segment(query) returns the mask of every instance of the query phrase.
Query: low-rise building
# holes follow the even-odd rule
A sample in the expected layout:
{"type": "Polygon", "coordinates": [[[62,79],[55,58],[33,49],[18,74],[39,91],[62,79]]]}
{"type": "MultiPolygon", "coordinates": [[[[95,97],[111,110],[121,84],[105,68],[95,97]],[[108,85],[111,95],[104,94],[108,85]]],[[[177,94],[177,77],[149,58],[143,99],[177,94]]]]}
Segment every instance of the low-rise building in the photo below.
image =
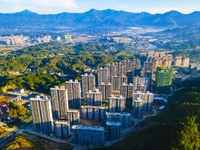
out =
{"type": "Polygon", "coordinates": [[[70,123],[71,124],[79,124],[80,122],[80,114],[79,110],[70,109],[68,110],[67,111],[66,118],[70,123]]]}
{"type": "Polygon", "coordinates": [[[61,138],[66,138],[70,136],[70,123],[64,120],[57,120],[59,121],[55,121],[55,126],[54,124],[55,129],[55,133],[56,137],[61,138]]]}
{"type": "Polygon", "coordinates": [[[125,113],[118,113],[106,112],[106,121],[116,121],[121,123],[122,128],[127,128],[131,126],[131,114],[129,113],[123,112],[125,113]]]}
{"type": "Polygon", "coordinates": [[[121,124],[122,123],[113,121],[110,121],[106,122],[106,135],[108,140],[115,140],[120,138],[121,128],[121,124]]]}
{"type": "Polygon", "coordinates": [[[81,106],[81,117],[84,119],[92,119],[97,120],[104,121],[105,119],[106,108],[104,107],[98,106],[100,107],[96,106],[81,106]]]}
{"type": "Polygon", "coordinates": [[[103,145],[104,143],[104,128],[99,126],[87,126],[79,125],[75,125],[73,126],[72,127],[72,139],[74,143],[86,145],[97,145],[95,146],[103,145]]]}

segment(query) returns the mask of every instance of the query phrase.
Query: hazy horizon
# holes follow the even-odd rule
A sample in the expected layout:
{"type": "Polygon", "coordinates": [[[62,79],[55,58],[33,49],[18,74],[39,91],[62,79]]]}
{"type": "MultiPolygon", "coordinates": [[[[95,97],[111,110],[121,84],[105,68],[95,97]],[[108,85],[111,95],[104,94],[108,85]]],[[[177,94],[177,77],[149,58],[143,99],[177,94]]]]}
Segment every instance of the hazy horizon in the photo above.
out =
{"type": "Polygon", "coordinates": [[[157,1],[143,0],[138,1],[134,0],[108,0],[110,1],[102,0],[84,0],[84,2],[80,0],[61,0],[57,1],[53,0],[42,0],[38,1],[36,0],[22,1],[4,0],[0,0],[0,12],[3,13],[11,13],[20,12],[27,9],[28,10],[41,14],[55,14],[64,12],[77,13],[82,13],[87,11],[91,9],[103,10],[107,9],[111,9],[119,11],[119,10],[124,11],[136,13],[143,12],[147,12],[153,14],[159,13],[164,14],[162,13],[168,12],[172,10],[175,10],[185,14],[191,13],[195,11],[199,11],[200,9],[198,6],[200,6],[200,1],[198,0],[181,0],[171,1],[161,0],[157,1]]]}
{"type": "Polygon", "coordinates": [[[194,12],[200,12],[199,10],[195,10],[191,12],[186,13],[176,10],[169,10],[165,12],[159,13],[160,12],[154,13],[149,12],[145,11],[137,12],[132,12],[124,10],[118,10],[109,8],[100,10],[101,9],[90,8],[92,9],[87,10],[83,12],[69,12],[65,11],[56,13],[41,13],[35,11],[29,10],[31,9],[26,9],[15,12],[7,12],[9,13],[4,12],[0,12],[0,13],[7,14],[12,14],[19,13],[25,11],[29,11],[33,13],[36,13],[40,15],[49,15],[47,14],[51,15],[52,14],[52,15],[56,14],[65,13],[78,13],[76,14],[80,13],[84,13],[89,11],[93,9],[99,11],[110,10],[108,9],[116,11],[122,11],[132,13],[140,13],[145,12],[151,14],[163,14],[171,11],[175,11],[179,12],[183,14],[190,14],[194,12]]]}

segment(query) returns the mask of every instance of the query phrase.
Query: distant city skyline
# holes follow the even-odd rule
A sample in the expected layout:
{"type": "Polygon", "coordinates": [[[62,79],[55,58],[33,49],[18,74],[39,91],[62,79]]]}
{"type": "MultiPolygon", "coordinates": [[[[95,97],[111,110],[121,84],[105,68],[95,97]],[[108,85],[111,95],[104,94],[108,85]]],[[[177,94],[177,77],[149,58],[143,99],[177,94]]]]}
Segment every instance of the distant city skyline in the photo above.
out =
{"type": "Polygon", "coordinates": [[[54,14],[64,12],[68,12],[81,13],[89,10],[93,8],[99,10],[109,9],[120,10],[131,12],[144,12],[142,11],[148,12],[153,14],[158,13],[163,13],[167,12],[171,10],[175,10],[180,12],[183,13],[190,13],[194,11],[200,11],[200,1],[198,0],[178,0],[174,1],[170,0],[153,0],[155,1],[147,0],[139,0],[141,1],[135,0],[101,0],[57,0],[59,1],[53,0],[33,0],[25,1],[19,0],[21,1],[7,0],[0,0],[0,12],[3,13],[12,13],[19,12],[23,10],[27,9],[31,11],[36,12],[40,14],[54,14]]]}

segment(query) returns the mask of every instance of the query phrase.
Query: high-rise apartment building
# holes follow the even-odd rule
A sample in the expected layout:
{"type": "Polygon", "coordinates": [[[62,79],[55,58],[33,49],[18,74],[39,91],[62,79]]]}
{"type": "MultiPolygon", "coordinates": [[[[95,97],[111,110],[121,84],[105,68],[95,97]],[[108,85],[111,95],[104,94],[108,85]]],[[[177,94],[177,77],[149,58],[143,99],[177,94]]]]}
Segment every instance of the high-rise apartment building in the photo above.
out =
{"type": "Polygon", "coordinates": [[[182,63],[182,56],[175,56],[174,59],[174,66],[177,67],[181,67],[182,63]]]}
{"type": "Polygon", "coordinates": [[[120,62],[115,64],[116,66],[117,74],[119,77],[127,75],[126,74],[126,70],[125,65],[126,63],[125,63],[120,62]]]}
{"type": "Polygon", "coordinates": [[[133,71],[135,69],[140,69],[141,67],[140,63],[141,65],[141,63],[139,59],[133,59],[132,62],[132,67],[133,71]]]}
{"type": "Polygon", "coordinates": [[[152,109],[153,104],[154,94],[149,92],[145,92],[145,93],[140,91],[136,91],[134,92],[133,93],[132,104],[133,108],[135,103],[134,101],[139,99],[142,100],[143,104],[143,110],[146,111],[151,111],[152,109]]]}
{"type": "Polygon", "coordinates": [[[66,86],[68,94],[68,107],[71,109],[80,109],[81,103],[81,89],[80,82],[77,81],[79,80],[76,80],[74,81],[70,80],[66,82],[66,86]]]}
{"type": "Polygon", "coordinates": [[[120,95],[121,96],[116,96],[110,95],[112,96],[108,97],[108,101],[109,105],[108,103],[109,111],[110,112],[123,112],[125,108],[125,98],[124,97],[120,95]]]}
{"type": "Polygon", "coordinates": [[[111,121],[107,121],[106,124],[106,136],[108,140],[115,140],[120,138],[121,136],[120,137],[121,131],[121,123],[119,122],[111,121]]]}
{"type": "Polygon", "coordinates": [[[107,84],[109,80],[108,77],[109,79],[109,73],[110,75],[108,68],[106,67],[102,68],[100,68],[97,70],[98,84],[98,85],[102,83],[102,82],[107,84]]]}
{"type": "Polygon", "coordinates": [[[149,72],[153,72],[154,68],[154,64],[155,63],[146,61],[144,64],[144,72],[149,71],[149,72]]]}
{"type": "Polygon", "coordinates": [[[53,121],[51,105],[50,99],[46,97],[42,97],[38,95],[34,98],[30,98],[30,102],[32,115],[33,122],[37,131],[42,132],[48,134],[52,133],[53,131],[53,121]]]}
{"type": "Polygon", "coordinates": [[[128,84],[129,83],[133,83],[133,71],[132,70],[128,70],[126,73],[127,79],[128,84]]]}
{"type": "Polygon", "coordinates": [[[112,85],[112,89],[115,90],[119,90],[120,88],[120,84],[121,80],[120,82],[120,77],[116,75],[114,76],[112,76],[112,80],[111,81],[112,85]]]}
{"type": "Polygon", "coordinates": [[[87,75],[89,74],[86,74],[82,75],[82,94],[83,98],[86,98],[86,92],[90,91],[88,90],[94,91],[95,89],[95,76],[93,74],[87,75]]]}
{"type": "Polygon", "coordinates": [[[81,117],[84,119],[92,119],[97,120],[104,121],[105,119],[106,108],[105,107],[97,106],[81,106],[81,117]]]}
{"type": "Polygon", "coordinates": [[[111,83],[105,84],[106,83],[103,83],[99,84],[99,90],[102,94],[102,99],[104,100],[108,100],[108,97],[111,96],[113,90],[112,85],[111,83]]]}
{"type": "Polygon", "coordinates": [[[139,90],[144,91],[149,90],[150,86],[149,80],[147,78],[143,77],[137,77],[139,76],[135,77],[134,78],[133,80],[134,90],[139,90]]]}
{"type": "Polygon", "coordinates": [[[127,128],[131,126],[131,114],[129,113],[125,113],[127,112],[120,113],[106,112],[106,121],[116,121],[121,123],[121,127],[123,128],[127,128]]]}
{"type": "Polygon", "coordinates": [[[138,119],[142,119],[143,111],[143,103],[142,99],[138,98],[136,98],[138,99],[133,101],[134,105],[133,110],[133,116],[138,119]]]}
{"type": "MultiPolygon", "coordinates": [[[[128,79],[127,76],[122,76],[120,79],[120,85],[125,84],[123,83],[127,84],[128,83],[128,79]]],[[[120,90],[120,89],[119,88],[119,90],[120,90]]]]}
{"type": "Polygon", "coordinates": [[[182,61],[182,67],[189,67],[189,64],[190,58],[183,58],[182,61]]]}
{"type": "Polygon", "coordinates": [[[129,60],[127,60],[126,63],[126,72],[130,70],[132,70],[132,62],[129,60]]]}
{"type": "Polygon", "coordinates": [[[133,75],[134,77],[138,76],[141,77],[141,75],[142,69],[139,69],[137,68],[133,70],[133,75]]]}
{"type": "Polygon", "coordinates": [[[101,106],[102,104],[102,94],[97,88],[94,92],[90,91],[86,92],[86,105],[97,106],[101,106]]]}
{"type": "Polygon", "coordinates": [[[74,143],[86,145],[90,145],[90,144],[98,146],[96,145],[104,145],[104,129],[103,127],[95,126],[87,126],[79,125],[76,125],[72,126],[72,140],[74,143]]]}
{"type": "Polygon", "coordinates": [[[53,117],[56,118],[66,118],[66,113],[68,109],[68,96],[67,91],[64,87],[58,88],[60,87],[56,86],[55,87],[50,89],[51,93],[51,101],[52,107],[53,117]]]}
{"type": "Polygon", "coordinates": [[[125,84],[125,83],[121,85],[120,88],[120,95],[122,95],[125,99],[129,101],[132,100],[133,90],[134,92],[134,87],[132,83],[128,84],[125,84]]]}
{"type": "Polygon", "coordinates": [[[67,121],[71,123],[69,124],[79,124],[80,122],[80,114],[79,110],[72,109],[68,109],[70,110],[67,110],[66,117],[67,121]]]}
{"type": "Polygon", "coordinates": [[[146,71],[145,73],[144,71],[144,76],[145,78],[149,78],[150,82],[151,82],[153,76],[152,72],[148,71],[146,71]]]}
{"type": "Polygon", "coordinates": [[[66,138],[70,136],[70,123],[64,120],[58,120],[54,122],[56,123],[54,125],[55,129],[55,133],[56,137],[61,138],[66,138]]]}

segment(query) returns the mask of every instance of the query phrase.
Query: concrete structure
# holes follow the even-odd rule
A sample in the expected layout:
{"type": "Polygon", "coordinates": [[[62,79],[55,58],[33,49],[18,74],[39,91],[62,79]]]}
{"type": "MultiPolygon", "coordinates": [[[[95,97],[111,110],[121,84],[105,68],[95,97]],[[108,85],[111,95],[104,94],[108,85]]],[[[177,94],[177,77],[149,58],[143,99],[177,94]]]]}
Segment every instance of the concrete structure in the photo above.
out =
{"type": "Polygon", "coordinates": [[[127,76],[122,76],[120,80],[120,85],[124,84],[123,83],[127,84],[128,83],[128,79],[127,76]]]}
{"type": "Polygon", "coordinates": [[[102,82],[106,84],[108,84],[108,82],[109,78],[108,80],[109,71],[107,67],[103,68],[99,68],[97,71],[98,83],[98,85],[102,83],[102,82]]]}
{"type": "Polygon", "coordinates": [[[99,84],[99,90],[102,94],[102,99],[104,100],[108,100],[108,97],[111,96],[113,90],[112,85],[111,83],[105,84],[106,83],[103,83],[99,84]]]}
{"type": "Polygon", "coordinates": [[[159,87],[167,86],[171,86],[174,72],[172,68],[161,68],[157,67],[156,72],[156,81],[155,79],[156,83],[156,86],[159,87]]]}
{"type": "Polygon", "coordinates": [[[153,72],[154,68],[154,64],[155,63],[146,61],[144,64],[144,72],[149,71],[149,72],[153,72]]]}
{"type": "Polygon", "coordinates": [[[182,63],[182,56],[175,56],[174,59],[174,66],[177,67],[181,67],[182,63]]]}
{"type": "Polygon", "coordinates": [[[51,105],[50,99],[46,98],[48,97],[43,97],[38,95],[34,98],[31,98],[30,101],[32,116],[33,122],[37,131],[42,132],[47,134],[51,134],[53,131],[53,121],[51,105]]]}
{"type": "Polygon", "coordinates": [[[143,110],[146,111],[151,111],[152,109],[154,97],[154,94],[149,92],[144,92],[146,93],[139,91],[135,91],[133,94],[132,103],[132,105],[134,108],[135,100],[141,99],[139,100],[142,100],[143,104],[143,110]]]}
{"type": "Polygon", "coordinates": [[[98,146],[101,145],[101,146],[104,145],[104,129],[103,127],[95,126],[87,126],[79,125],[76,125],[72,126],[72,139],[74,143],[85,145],[90,145],[90,144],[98,146]]]}
{"type": "Polygon", "coordinates": [[[70,109],[80,109],[81,105],[81,89],[80,82],[78,82],[78,80],[73,81],[71,80],[70,80],[66,82],[66,86],[68,94],[68,103],[69,101],[68,105],[70,109]]]}
{"type": "Polygon", "coordinates": [[[50,89],[51,93],[51,101],[52,107],[53,117],[56,118],[64,118],[62,119],[66,118],[66,113],[68,109],[68,96],[67,91],[64,87],[58,88],[60,87],[56,86],[55,87],[50,89]]]}
{"type": "Polygon", "coordinates": [[[142,69],[139,69],[137,68],[133,70],[133,75],[134,77],[138,76],[141,77],[142,71],[142,69]]]}
{"type": "Polygon", "coordinates": [[[119,122],[110,121],[106,122],[106,136],[108,140],[115,140],[120,138],[120,133],[121,135],[120,131],[121,133],[121,123],[119,122]]]}
{"type": "Polygon", "coordinates": [[[111,81],[112,85],[112,89],[115,90],[120,90],[120,82],[121,84],[120,77],[116,75],[114,77],[113,75],[111,81]]]}
{"type": "Polygon", "coordinates": [[[70,123],[64,120],[57,120],[59,121],[55,121],[54,128],[55,126],[55,131],[54,129],[56,137],[61,138],[66,138],[70,136],[70,123]]]}
{"type": "Polygon", "coordinates": [[[127,128],[131,126],[131,114],[129,113],[124,112],[122,113],[118,113],[106,112],[106,121],[116,121],[121,123],[122,128],[127,128]]]}
{"type": "Polygon", "coordinates": [[[120,95],[121,96],[116,96],[110,95],[112,96],[108,97],[108,101],[109,105],[108,103],[109,111],[110,112],[123,112],[125,108],[125,98],[124,97],[120,95]]]}
{"type": "Polygon", "coordinates": [[[120,87],[120,95],[122,95],[126,100],[131,101],[132,100],[133,90],[134,92],[134,87],[132,83],[128,84],[122,84],[120,87]]]}
{"type": "Polygon", "coordinates": [[[139,59],[133,59],[132,62],[132,67],[133,71],[135,69],[140,69],[141,67],[140,63],[141,65],[141,63],[139,59]]]}
{"type": "Polygon", "coordinates": [[[150,83],[151,82],[153,75],[153,73],[149,71],[146,71],[145,70],[144,75],[145,78],[149,78],[150,79],[150,83]]]}
{"type": "Polygon", "coordinates": [[[189,67],[189,64],[190,58],[183,58],[182,61],[182,67],[189,67]]]}
{"type": "Polygon", "coordinates": [[[90,91],[88,90],[94,91],[95,89],[95,76],[93,74],[87,75],[89,74],[86,74],[82,75],[82,94],[83,98],[86,98],[86,92],[90,91]]]}
{"type": "Polygon", "coordinates": [[[130,70],[132,70],[132,62],[129,60],[124,61],[126,62],[126,72],[130,70]]]}
{"type": "Polygon", "coordinates": [[[128,84],[129,83],[133,83],[133,71],[132,70],[128,70],[126,73],[127,79],[128,84]]]}
{"type": "Polygon", "coordinates": [[[136,99],[138,100],[134,100],[133,104],[134,102],[133,112],[133,116],[138,119],[142,119],[143,115],[142,117],[143,113],[143,103],[142,99],[138,98],[136,99]]]}
{"type": "Polygon", "coordinates": [[[117,70],[115,64],[114,63],[112,64],[107,64],[106,66],[108,69],[108,83],[111,83],[112,77],[113,76],[117,75],[117,70]]]}
{"type": "Polygon", "coordinates": [[[101,106],[102,104],[102,94],[97,88],[94,92],[90,91],[86,92],[86,105],[97,106],[101,106]]]}
{"type": "Polygon", "coordinates": [[[67,109],[66,117],[67,121],[71,123],[69,124],[79,124],[80,122],[80,114],[79,110],[77,110],[69,109],[68,111],[67,109]]]}
{"type": "Polygon", "coordinates": [[[126,72],[125,63],[119,62],[120,63],[116,63],[116,66],[117,74],[120,78],[121,77],[126,75],[126,72]]]}
{"type": "Polygon", "coordinates": [[[65,42],[70,43],[68,42],[72,42],[72,35],[66,35],[68,34],[64,35],[64,38],[65,42]]]}
{"type": "Polygon", "coordinates": [[[91,106],[81,106],[81,117],[84,119],[91,119],[96,120],[105,121],[106,108],[105,107],[91,106]]]}
{"type": "Polygon", "coordinates": [[[148,90],[149,90],[150,86],[149,79],[144,77],[140,77],[136,76],[138,77],[134,77],[133,83],[134,87],[134,90],[139,90],[144,92],[148,90]]]}

